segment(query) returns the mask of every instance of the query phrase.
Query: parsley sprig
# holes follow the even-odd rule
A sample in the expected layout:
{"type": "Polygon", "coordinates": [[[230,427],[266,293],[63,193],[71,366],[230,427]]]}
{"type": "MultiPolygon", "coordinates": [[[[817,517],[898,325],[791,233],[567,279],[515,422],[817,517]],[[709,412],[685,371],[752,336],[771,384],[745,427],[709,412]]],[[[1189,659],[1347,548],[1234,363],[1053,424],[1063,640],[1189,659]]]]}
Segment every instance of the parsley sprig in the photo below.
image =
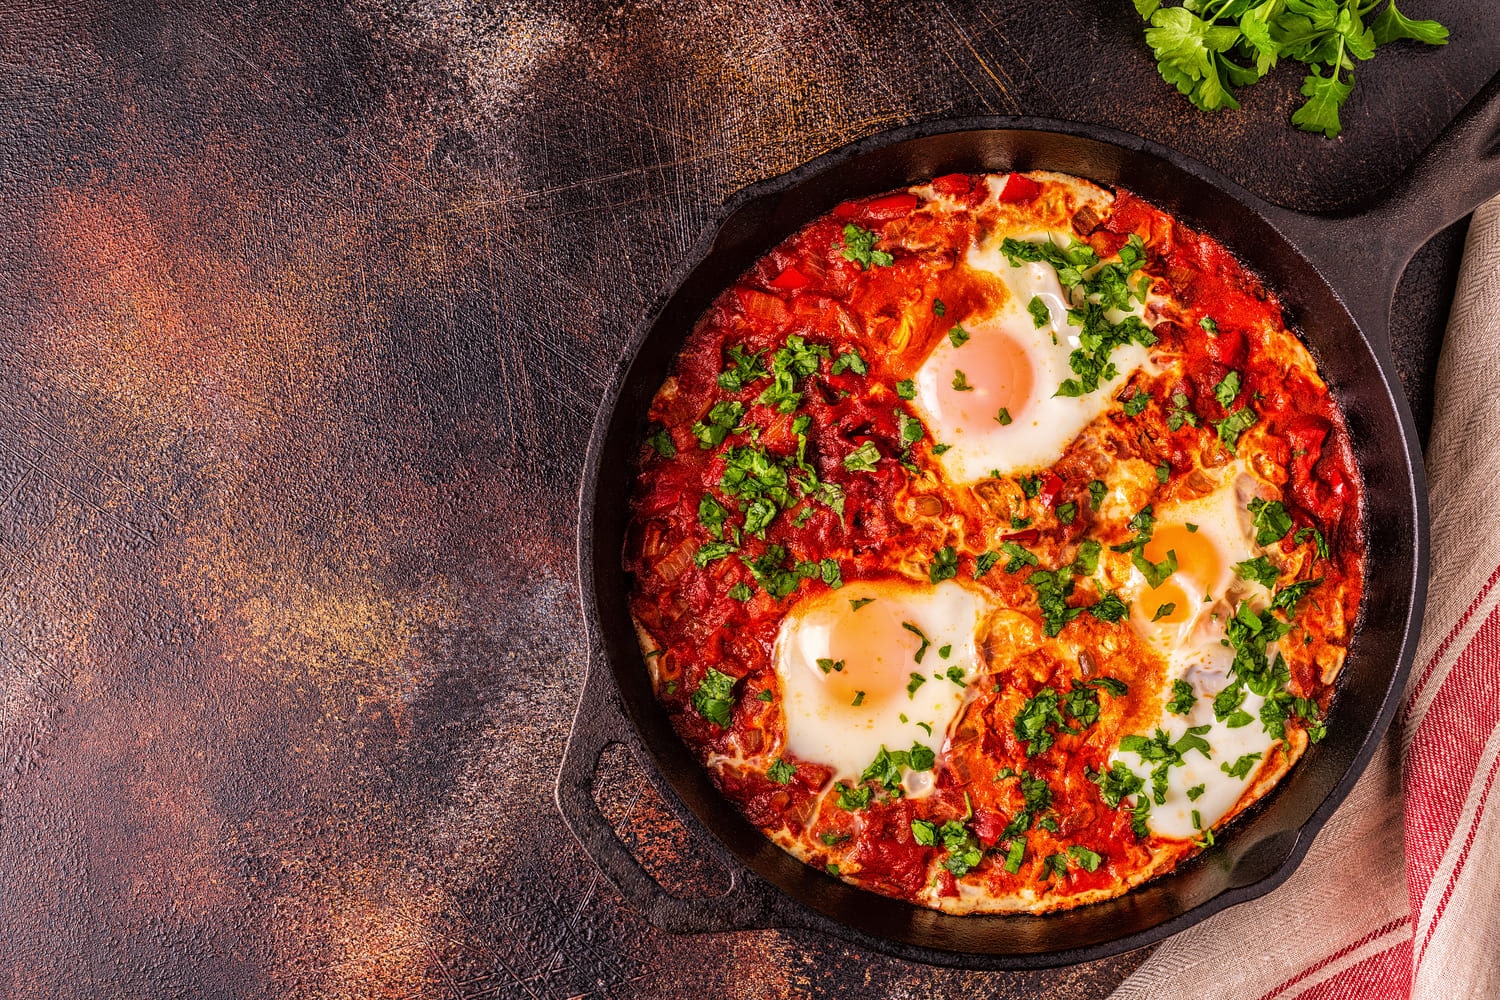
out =
{"type": "Polygon", "coordinates": [[[1412,20],[1400,12],[1394,0],[1383,5],[1383,0],[1183,0],[1179,7],[1157,0],[1133,0],[1137,10],[1146,21],[1145,38],[1156,59],[1160,75],[1203,111],[1240,107],[1231,88],[1255,84],[1284,57],[1304,64],[1308,70],[1299,91],[1306,100],[1292,115],[1292,123],[1300,129],[1334,138],[1342,131],[1338,113],[1353,89],[1355,63],[1373,58],[1377,47],[1405,38],[1431,45],[1446,45],[1449,31],[1435,20],[1412,20]]]}

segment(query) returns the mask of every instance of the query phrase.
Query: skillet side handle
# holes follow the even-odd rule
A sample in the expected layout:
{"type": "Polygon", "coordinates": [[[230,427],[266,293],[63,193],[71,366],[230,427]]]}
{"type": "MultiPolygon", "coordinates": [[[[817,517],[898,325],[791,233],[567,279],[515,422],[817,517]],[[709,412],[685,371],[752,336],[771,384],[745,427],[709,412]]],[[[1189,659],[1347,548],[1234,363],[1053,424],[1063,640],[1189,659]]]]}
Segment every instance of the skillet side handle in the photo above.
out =
{"type": "Polygon", "coordinates": [[[622,895],[653,925],[676,934],[769,929],[786,925],[787,921],[777,919],[776,890],[728,862],[723,863],[731,884],[723,896],[686,898],[673,897],[657,882],[619,838],[594,798],[592,785],[600,756],[611,744],[620,743],[635,755],[640,753],[606,668],[594,661],[588,668],[583,694],[564,753],[555,790],[555,799],[565,823],[585,852],[622,895]]]}
{"type": "Polygon", "coordinates": [[[1330,280],[1366,330],[1386,332],[1391,303],[1404,270],[1414,254],[1436,233],[1462,219],[1500,191],[1500,77],[1499,73],[1484,86],[1409,169],[1365,207],[1349,213],[1320,216],[1286,213],[1283,231],[1330,280]]]}

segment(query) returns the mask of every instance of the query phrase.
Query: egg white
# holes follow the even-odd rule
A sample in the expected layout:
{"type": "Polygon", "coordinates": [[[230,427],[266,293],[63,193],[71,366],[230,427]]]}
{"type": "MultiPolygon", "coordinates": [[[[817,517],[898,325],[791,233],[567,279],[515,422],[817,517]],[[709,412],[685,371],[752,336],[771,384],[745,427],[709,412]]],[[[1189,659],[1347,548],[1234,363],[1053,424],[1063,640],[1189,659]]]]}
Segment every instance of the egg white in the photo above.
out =
{"type": "MultiPolygon", "coordinates": [[[[1051,466],[1080,432],[1110,406],[1114,392],[1138,369],[1151,363],[1146,349],[1133,343],[1118,347],[1110,354],[1119,374],[1082,397],[1055,396],[1058,386],[1075,375],[1068,364],[1071,353],[1080,346],[1081,329],[1068,320],[1069,298],[1050,263],[1025,263],[1013,267],[1000,250],[1005,235],[1067,246],[1071,237],[1060,233],[994,234],[968,251],[965,266],[997,276],[1007,287],[1004,303],[991,314],[952,317],[971,337],[957,346],[947,336],[939,341],[915,374],[916,396],[913,402],[936,442],[950,446],[937,458],[949,479],[961,482],[1051,466]],[[1018,351],[1028,372],[1030,389],[1018,405],[1004,388],[1007,373],[987,370],[983,356],[994,353],[1000,337],[1010,341],[1002,356],[1018,351]],[[1027,307],[1035,296],[1047,306],[1048,322],[1039,328],[1027,307]],[[960,370],[973,391],[956,390],[952,383],[960,370]],[[1002,423],[997,412],[1004,405],[1010,422],[1002,423]]],[[[1119,323],[1126,315],[1144,316],[1144,308],[1137,302],[1131,313],[1110,309],[1108,319],[1119,323]]]]}
{"type": "MultiPolygon", "coordinates": [[[[988,609],[982,596],[953,580],[931,585],[890,580],[851,582],[839,589],[798,603],[784,618],[774,648],[774,660],[781,684],[785,729],[785,753],[833,768],[836,779],[855,781],[882,748],[907,751],[917,742],[940,753],[948,730],[982,669],[978,647],[978,632],[988,609]],[[921,637],[902,627],[905,622],[917,627],[931,643],[917,663],[921,637]],[[913,673],[923,679],[910,693],[913,673]],[[954,665],[960,668],[954,680],[946,674],[954,665]],[[828,660],[842,665],[842,669],[825,669],[828,660]]],[[[919,795],[931,788],[931,772],[910,772],[903,784],[908,795],[919,795]]]]}
{"type": "MultiPolygon", "coordinates": [[[[1160,727],[1175,742],[1191,727],[1210,726],[1203,736],[1213,751],[1207,759],[1197,749],[1186,753],[1184,765],[1169,768],[1165,803],[1152,805],[1147,825],[1154,834],[1175,839],[1197,838],[1236,805],[1274,742],[1258,719],[1264,699],[1248,691],[1241,708],[1252,716],[1251,723],[1233,729],[1213,716],[1213,698],[1231,683],[1230,667],[1235,654],[1224,642],[1226,621],[1242,599],[1257,609],[1266,605],[1271,592],[1259,584],[1238,577],[1233,566],[1261,554],[1245,504],[1254,494],[1254,480],[1237,461],[1224,469],[1217,489],[1200,499],[1157,509],[1155,527],[1195,525],[1193,535],[1216,552],[1219,566],[1207,575],[1184,563],[1169,582],[1191,602],[1184,620],[1151,622],[1161,599],[1153,595],[1143,574],[1132,565],[1123,593],[1132,604],[1131,624],[1167,660],[1158,718],[1139,733],[1149,738],[1160,727]],[[1167,711],[1176,680],[1187,681],[1198,699],[1186,716],[1167,711]],[[1245,777],[1234,777],[1221,770],[1245,754],[1262,754],[1245,777]],[[1200,796],[1190,801],[1186,792],[1202,784],[1200,796]],[[1198,827],[1192,821],[1196,810],[1198,827]]],[[[1146,781],[1149,796],[1151,764],[1135,754],[1117,750],[1110,756],[1146,781]]],[[[1277,651],[1273,643],[1267,653],[1273,660],[1277,651]]]]}

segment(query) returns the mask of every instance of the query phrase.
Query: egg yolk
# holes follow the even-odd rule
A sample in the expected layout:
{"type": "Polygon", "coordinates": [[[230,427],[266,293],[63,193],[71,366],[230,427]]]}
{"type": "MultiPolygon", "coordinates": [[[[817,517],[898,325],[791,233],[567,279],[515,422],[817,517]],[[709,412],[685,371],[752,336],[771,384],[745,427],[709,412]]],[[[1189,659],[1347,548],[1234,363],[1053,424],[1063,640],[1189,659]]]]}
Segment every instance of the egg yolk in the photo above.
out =
{"type": "Polygon", "coordinates": [[[1154,617],[1156,609],[1171,603],[1173,609],[1153,620],[1163,623],[1176,624],[1188,621],[1214,581],[1220,579],[1224,568],[1219,551],[1203,533],[1191,532],[1183,524],[1161,524],[1156,527],[1153,536],[1144,549],[1144,558],[1156,564],[1167,559],[1169,553],[1175,553],[1178,569],[1158,586],[1148,591],[1151,601],[1146,606],[1154,617]]]}
{"type": "Polygon", "coordinates": [[[805,666],[820,683],[821,699],[826,706],[835,710],[849,709],[849,714],[865,716],[897,696],[906,697],[911,672],[915,669],[914,654],[921,641],[919,637],[888,617],[873,615],[861,620],[857,614],[840,615],[831,622],[821,622],[812,627],[823,634],[812,641],[827,650],[827,655],[805,666]],[[860,706],[852,705],[858,697],[860,706]]]}
{"type": "Polygon", "coordinates": [[[936,370],[935,400],[941,425],[976,433],[987,433],[1000,427],[1000,409],[1006,410],[1007,423],[1021,420],[1032,398],[1033,384],[1033,366],[1025,348],[1014,338],[1000,328],[981,328],[971,332],[970,340],[945,354],[952,370],[936,370]]]}

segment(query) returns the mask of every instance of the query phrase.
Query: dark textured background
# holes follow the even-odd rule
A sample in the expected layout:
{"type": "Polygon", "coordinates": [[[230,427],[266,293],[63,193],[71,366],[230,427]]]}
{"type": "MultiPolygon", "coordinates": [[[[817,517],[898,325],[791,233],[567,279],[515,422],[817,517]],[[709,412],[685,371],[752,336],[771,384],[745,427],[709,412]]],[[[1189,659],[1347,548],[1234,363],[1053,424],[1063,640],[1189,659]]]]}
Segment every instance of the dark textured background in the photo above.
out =
{"type": "MultiPolygon", "coordinates": [[[[1362,69],[1339,142],[1289,129],[1297,76],[1290,66],[1247,94],[1244,113],[1200,116],[1158,80],[1127,2],[836,4],[828,0],[698,3],[517,2],[189,3],[146,3],[0,3],[0,824],[0,997],[494,997],[1103,996],[1143,955],[1045,975],[964,974],[912,966],[801,933],[674,939],[626,910],[567,836],[549,797],[583,665],[571,540],[583,440],[627,333],[718,204],[738,187],[885,126],[936,116],[1021,112],[1112,124],[1193,154],[1273,201],[1313,209],[1355,203],[1393,178],[1500,65],[1500,29],[1490,1],[1407,0],[1408,14],[1439,14],[1455,32],[1446,50],[1392,49],[1362,69]]],[[[1435,356],[1463,237],[1461,225],[1430,244],[1406,278],[1394,328],[1408,392],[1426,428],[1435,356]]],[[[600,791],[631,830],[654,831],[666,822],[628,759],[600,791]]],[[[669,834],[646,845],[663,873],[681,875],[685,855],[669,834]]]]}

